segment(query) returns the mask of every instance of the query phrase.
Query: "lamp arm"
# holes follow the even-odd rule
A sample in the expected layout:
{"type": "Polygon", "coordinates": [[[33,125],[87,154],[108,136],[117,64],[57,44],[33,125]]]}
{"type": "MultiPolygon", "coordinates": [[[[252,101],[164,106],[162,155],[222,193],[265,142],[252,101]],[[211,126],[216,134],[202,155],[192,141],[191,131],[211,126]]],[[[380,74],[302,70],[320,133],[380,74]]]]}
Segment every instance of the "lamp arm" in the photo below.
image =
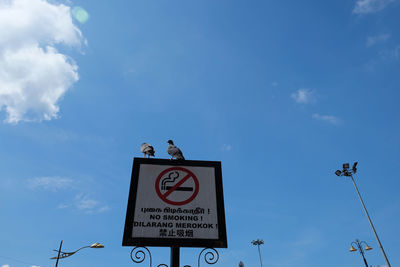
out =
{"type": "Polygon", "coordinates": [[[365,241],[361,241],[360,244],[365,244],[363,245],[369,246],[365,241]]]}
{"type": "MultiPolygon", "coordinates": [[[[72,254],[70,255],[74,254],[79,251],[85,248],[89,248],[91,246],[86,246],[82,247],[76,250],[77,251],[70,252],[66,252],[60,251],[60,253],[67,254],[72,254]]],[[[59,252],[59,250],[55,250],[53,251],[59,252]]]]}
{"type": "Polygon", "coordinates": [[[85,246],[78,249],[79,250],[74,251],[74,253],[78,252],[78,251],[83,249],[86,248],[90,248],[90,246],[85,246]]]}

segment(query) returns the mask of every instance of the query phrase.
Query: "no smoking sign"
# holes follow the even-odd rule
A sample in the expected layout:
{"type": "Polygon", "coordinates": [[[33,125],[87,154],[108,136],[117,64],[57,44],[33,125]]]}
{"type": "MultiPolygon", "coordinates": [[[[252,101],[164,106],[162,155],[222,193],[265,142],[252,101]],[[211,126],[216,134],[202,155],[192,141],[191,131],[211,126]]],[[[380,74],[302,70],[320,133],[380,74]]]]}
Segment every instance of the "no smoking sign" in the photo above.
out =
{"type": "Polygon", "coordinates": [[[181,167],[171,167],[161,172],[158,176],[155,183],[155,189],[158,196],[166,203],[173,205],[179,206],[184,205],[189,203],[196,198],[199,191],[199,182],[197,177],[189,170],[185,168],[181,167]]]}
{"type": "Polygon", "coordinates": [[[123,246],[169,246],[176,245],[180,247],[227,247],[223,196],[221,163],[216,161],[177,160],[145,158],[134,158],[128,202],[123,241],[123,246]]]}

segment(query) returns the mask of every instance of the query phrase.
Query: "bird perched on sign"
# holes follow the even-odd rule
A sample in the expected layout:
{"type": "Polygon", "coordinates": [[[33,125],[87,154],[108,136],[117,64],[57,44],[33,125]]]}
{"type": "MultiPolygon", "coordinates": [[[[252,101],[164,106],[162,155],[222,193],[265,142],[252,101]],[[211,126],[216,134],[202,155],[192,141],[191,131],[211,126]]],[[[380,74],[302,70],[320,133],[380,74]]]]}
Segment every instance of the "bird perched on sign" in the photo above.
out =
{"type": "Polygon", "coordinates": [[[152,156],[154,157],[155,152],[154,147],[147,143],[142,143],[140,149],[141,151],[144,155],[145,158],[147,154],[148,156],[148,157],[152,156]]]}
{"type": "Polygon", "coordinates": [[[185,159],[180,149],[176,146],[174,144],[172,140],[168,140],[168,147],[167,151],[168,153],[171,157],[171,159],[176,158],[178,160],[185,160],[185,159]]]}

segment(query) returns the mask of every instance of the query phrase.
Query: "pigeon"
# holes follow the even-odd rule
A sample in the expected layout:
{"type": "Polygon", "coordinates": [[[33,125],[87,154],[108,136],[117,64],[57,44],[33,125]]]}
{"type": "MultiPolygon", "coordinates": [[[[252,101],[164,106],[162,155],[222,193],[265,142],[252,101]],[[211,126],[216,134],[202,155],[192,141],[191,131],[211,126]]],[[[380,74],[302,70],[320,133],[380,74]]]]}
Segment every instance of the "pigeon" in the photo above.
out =
{"type": "Polygon", "coordinates": [[[168,140],[168,144],[169,143],[167,151],[168,153],[171,157],[171,159],[176,158],[178,160],[185,160],[185,159],[180,149],[176,146],[174,144],[172,140],[168,140]]]}
{"type": "Polygon", "coordinates": [[[154,157],[155,152],[154,147],[147,143],[142,143],[141,147],[140,148],[141,151],[144,155],[145,158],[147,154],[150,159],[150,156],[153,156],[154,157]]]}

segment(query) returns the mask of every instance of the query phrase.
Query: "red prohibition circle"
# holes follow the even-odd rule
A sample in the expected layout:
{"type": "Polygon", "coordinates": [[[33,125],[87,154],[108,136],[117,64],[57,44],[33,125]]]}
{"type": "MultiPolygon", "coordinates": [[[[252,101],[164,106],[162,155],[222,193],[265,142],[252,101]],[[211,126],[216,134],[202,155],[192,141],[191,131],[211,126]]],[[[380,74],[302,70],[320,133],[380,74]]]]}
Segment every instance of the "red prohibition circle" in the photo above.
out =
{"type": "Polygon", "coordinates": [[[155,183],[155,189],[157,194],[160,198],[160,199],[169,204],[179,206],[187,204],[191,202],[197,195],[199,191],[199,183],[197,178],[190,170],[180,167],[171,167],[161,172],[158,176],[155,183]],[[187,180],[191,178],[192,178],[195,184],[195,186],[193,194],[187,199],[183,201],[174,201],[167,199],[168,195],[174,192],[177,186],[176,187],[171,189],[164,194],[160,191],[160,181],[163,176],[167,173],[174,170],[182,171],[187,173],[188,174],[177,183],[178,184],[182,184],[187,180]],[[183,182],[181,181],[184,180],[183,182]]]}

